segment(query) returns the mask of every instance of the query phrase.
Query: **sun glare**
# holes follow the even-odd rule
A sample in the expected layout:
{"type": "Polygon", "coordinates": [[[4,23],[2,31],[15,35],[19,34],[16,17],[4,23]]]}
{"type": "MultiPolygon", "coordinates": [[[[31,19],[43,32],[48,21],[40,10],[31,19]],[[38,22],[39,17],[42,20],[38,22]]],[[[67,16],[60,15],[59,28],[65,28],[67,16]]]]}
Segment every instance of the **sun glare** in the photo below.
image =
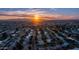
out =
{"type": "Polygon", "coordinates": [[[34,21],[32,21],[34,25],[39,25],[41,21],[41,17],[40,16],[36,14],[35,16],[34,14],[33,20],[34,21]]]}

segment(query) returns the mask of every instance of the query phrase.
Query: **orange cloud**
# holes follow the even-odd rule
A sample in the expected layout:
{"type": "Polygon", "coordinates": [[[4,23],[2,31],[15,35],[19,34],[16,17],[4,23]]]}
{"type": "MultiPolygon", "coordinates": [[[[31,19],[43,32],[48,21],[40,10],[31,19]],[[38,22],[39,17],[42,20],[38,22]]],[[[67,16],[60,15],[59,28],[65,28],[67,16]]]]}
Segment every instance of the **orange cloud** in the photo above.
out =
{"type": "Polygon", "coordinates": [[[21,17],[13,16],[0,16],[0,20],[4,20],[11,19],[23,19],[25,17],[21,17]]]}
{"type": "Polygon", "coordinates": [[[24,11],[20,11],[12,12],[14,11],[6,12],[0,12],[0,20],[13,19],[29,19],[30,20],[34,18],[32,17],[36,14],[38,14],[42,19],[47,20],[59,20],[63,19],[61,20],[67,19],[65,20],[70,19],[79,19],[79,16],[73,15],[67,15],[59,14],[51,13],[47,13],[43,11],[39,11],[34,10],[30,11],[27,12],[27,11],[22,12],[24,11]]]}

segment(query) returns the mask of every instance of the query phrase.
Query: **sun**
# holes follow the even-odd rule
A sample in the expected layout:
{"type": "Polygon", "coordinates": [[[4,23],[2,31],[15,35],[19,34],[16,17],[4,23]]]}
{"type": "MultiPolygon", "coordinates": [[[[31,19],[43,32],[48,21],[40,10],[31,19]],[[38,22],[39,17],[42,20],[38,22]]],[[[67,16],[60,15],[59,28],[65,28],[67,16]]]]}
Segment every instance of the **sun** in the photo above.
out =
{"type": "Polygon", "coordinates": [[[39,22],[40,20],[40,19],[39,15],[34,15],[34,20],[35,22],[39,22]]]}
{"type": "Polygon", "coordinates": [[[32,21],[34,25],[39,25],[41,21],[41,17],[37,14],[33,16],[33,21],[32,21]]]}

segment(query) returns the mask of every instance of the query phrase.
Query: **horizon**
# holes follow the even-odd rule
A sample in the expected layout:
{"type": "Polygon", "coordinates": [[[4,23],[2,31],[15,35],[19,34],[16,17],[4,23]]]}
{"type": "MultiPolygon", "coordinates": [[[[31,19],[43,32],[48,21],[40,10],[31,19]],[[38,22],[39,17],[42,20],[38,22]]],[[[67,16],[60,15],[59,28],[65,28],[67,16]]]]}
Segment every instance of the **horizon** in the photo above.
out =
{"type": "Polygon", "coordinates": [[[26,19],[31,20],[32,20],[34,15],[39,15],[40,16],[42,20],[68,20],[73,19],[71,20],[76,19],[78,20],[79,18],[79,8],[0,8],[0,20],[6,20],[19,19],[23,19],[28,20],[26,19]]]}

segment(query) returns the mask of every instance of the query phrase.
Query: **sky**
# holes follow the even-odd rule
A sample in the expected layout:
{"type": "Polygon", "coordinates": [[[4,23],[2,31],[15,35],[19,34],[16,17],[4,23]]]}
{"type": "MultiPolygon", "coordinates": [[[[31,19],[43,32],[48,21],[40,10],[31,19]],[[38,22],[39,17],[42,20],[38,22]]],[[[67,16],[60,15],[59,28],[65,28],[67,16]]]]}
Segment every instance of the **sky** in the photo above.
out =
{"type": "Polygon", "coordinates": [[[32,19],[34,15],[39,15],[41,19],[46,20],[64,20],[75,19],[79,19],[79,8],[0,8],[0,20],[4,20],[11,19],[9,20],[15,19],[19,19],[17,20],[22,19],[24,19],[29,20],[27,19],[31,20],[32,19]]]}

